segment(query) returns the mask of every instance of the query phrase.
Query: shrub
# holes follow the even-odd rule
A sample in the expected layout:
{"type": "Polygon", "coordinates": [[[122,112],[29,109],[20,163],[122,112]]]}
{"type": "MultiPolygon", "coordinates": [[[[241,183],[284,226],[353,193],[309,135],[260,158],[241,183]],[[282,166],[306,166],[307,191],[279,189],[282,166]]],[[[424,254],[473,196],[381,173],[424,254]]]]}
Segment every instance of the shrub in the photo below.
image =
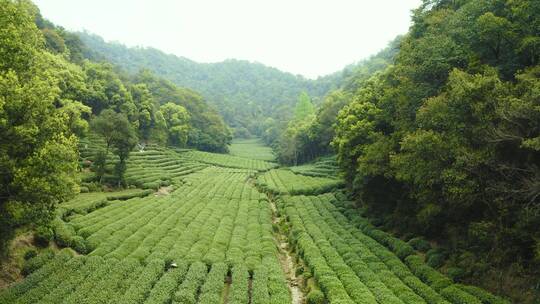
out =
{"type": "Polygon", "coordinates": [[[147,190],[143,190],[131,193],[120,195],[113,195],[107,196],[106,200],[126,200],[138,197],[140,198],[143,197],[155,192],[151,189],[145,189],[147,190]]]}
{"type": "Polygon", "coordinates": [[[473,286],[467,286],[459,284],[457,284],[453,285],[467,292],[472,295],[481,300],[483,304],[509,304],[509,302],[490,293],[480,288],[473,286]]]}
{"type": "Polygon", "coordinates": [[[102,189],[100,184],[96,182],[83,182],[81,185],[87,188],[88,188],[89,192],[98,192],[102,189]]]}
{"type": "Polygon", "coordinates": [[[472,295],[460,289],[455,285],[450,285],[440,291],[442,295],[454,304],[482,304],[482,301],[481,301],[472,295]]]}
{"type": "Polygon", "coordinates": [[[452,281],[434,269],[425,264],[420,256],[414,255],[406,257],[405,261],[415,275],[419,277],[422,281],[429,285],[434,289],[438,291],[447,287],[451,285],[452,281]]]}
{"type": "Polygon", "coordinates": [[[160,182],[149,182],[142,184],[142,188],[147,189],[153,189],[157,190],[161,185],[160,182]]]}
{"type": "Polygon", "coordinates": [[[430,266],[434,268],[438,268],[442,266],[445,262],[446,258],[446,255],[443,250],[438,248],[434,248],[427,251],[426,256],[426,263],[430,266]]]}
{"type": "Polygon", "coordinates": [[[26,260],[26,261],[32,258],[37,256],[37,252],[35,250],[31,249],[27,251],[26,251],[24,255],[24,260],[26,260]]]}
{"type": "Polygon", "coordinates": [[[254,270],[252,283],[251,294],[251,299],[253,304],[259,304],[268,303],[270,298],[269,299],[268,284],[268,273],[264,266],[261,266],[254,270]]]}
{"type": "Polygon", "coordinates": [[[307,296],[307,303],[310,304],[324,304],[325,302],[325,297],[322,291],[318,290],[313,290],[309,292],[307,296]]]}
{"type": "Polygon", "coordinates": [[[125,304],[132,303],[142,303],[149,293],[152,288],[156,283],[163,273],[165,268],[165,263],[161,260],[152,260],[146,265],[140,274],[131,284],[120,300],[115,303],[125,304]]]}
{"type": "Polygon", "coordinates": [[[153,287],[150,292],[148,297],[144,303],[151,304],[163,304],[169,302],[176,287],[177,287],[178,283],[182,281],[188,269],[187,263],[181,262],[177,264],[177,268],[172,268],[167,271],[159,280],[153,287]]]}
{"type": "Polygon", "coordinates": [[[246,303],[249,297],[248,294],[248,286],[249,274],[246,266],[242,264],[234,266],[231,271],[232,275],[232,280],[231,289],[229,297],[229,303],[235,304],[238,303],[246,303]]]}
{"type": "Polygon", "coordinates": [[[95,174],[90,174],[88,175],[84,175],[81,179],[82,182],[85,183],[90,183],[96,181],[96,177],[95,174]]]}
{"type": "Polygon", "coordinates": [[[427,241],[421,237],[416,237],[409,240],[408,243],[410,245],[415,249],[422,252],[426,252],[431,249],[431,244],[427,241]]]}
{"type": "Polygon", "coordinates": [[[46,247],[53,238],[54,234],[50,227],[41,226],[36,229],[36,230],[34,234],[34,240],[35,244],[41,247],[46,247]]]}
{"type": "MultiPolygon", "coordinates": [[[[49,249],[48,249],[39,254],[40,255],[35,255],[36,253],[35,251],[31,250],[26,253],[32,252],[35,256],[33,257],[26,260],[23,265],[21,272],[23,275],[27,275],[34,272],[36,270],[40,268],[52,259],[55,255],[53,251],[49,249]]],[[[25,253],[25,257],[26,259],[26,255],[25,253]]]]}
{"type": "Polygon", "coordinates": [[[187,274],[179,289],[175,294],[173,303],[191,304],[195,304],[196,302],[197,291],[204,281],[207,273],[207,267],[204,263],[196,262],[191,265],[187,274]]]}
{"type": "Polygon", "coordinates": [[[76,234],[74,229],[71,225],[67,224],[59,218],[55,218],[52,223],[54,231],[54,236],[55,240],[59,246],[63,247],[67,247],[72,245],[72,239],[76,234]]]}
{"type": "Polygon", "coordinates": [[[416,293],[426,300],[427,303],[450,304],[449,302],[444,299],[441,295],[436,292],[431,288],[422,282],[416,277],[411,275],[402,279],[404,283],[416,293]]]}
{"type": "Polygon", "coordinates": [[[204,284],[201,289],[198,303],[202,304],[219,303],[221,302],[221,297],[222,291],[224,287],[224,282],[228,269],[227,265],[223,263],[217,263],[213,264],[211,269],[204,284]]]}
{"type": "Polygon", "coordinates": [[[399,239],[391,237],[388,241],[389,246],[394,253],[401,259],[404,259],[409,256],[415,254],[414,248],[410,246],[410,245],[403,241],[399,239]]]}
{"type": "Polygon", "coordinates": [[[82,254],[86,254],[88,253],[86,243],[84,239],[80,236],[74,236],[71,240],[70,245],[73,249],[82,254]]]}
{"type": "Polygon", "coordinates": [[[464,269],[457,267],[449,267],[447,270],[447,274],[452,280],[456,281],[461,279],[466,275],[466,271],[464,269]]]}

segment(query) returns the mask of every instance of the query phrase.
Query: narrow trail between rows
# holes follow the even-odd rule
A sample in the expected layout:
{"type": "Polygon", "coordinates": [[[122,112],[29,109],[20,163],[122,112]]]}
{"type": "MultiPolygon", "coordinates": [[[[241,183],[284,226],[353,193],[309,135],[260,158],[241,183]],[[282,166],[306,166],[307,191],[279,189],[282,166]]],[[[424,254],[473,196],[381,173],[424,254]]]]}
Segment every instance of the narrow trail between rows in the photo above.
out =
{"type": "MultiPolygon", "coordinates": [[[[289,252],[289,245],[286,239],[285,235],[282,234],[281,230],[278,229],[278,231],[274,233],[276,240],[278,244],[279,254],[279,259],[283,270],[287,277],[287,281],[291,292],[292,302],[294,304],[301,304],[305,302],[304,299],[305,297],[301,287],[302,284],[301,279],[296,276],[296,265],[292,257],[289,252]]],[[[272,210],[272,219],[273,223],[279,227],[280,219],[277,215],[277,209],[274,201],[269,198],[269,202],[272,210]]]]}
{"type": "Polygon", "coordinates": [[[297,266],[289,250],[289,244],[286,235],[281,230],[280,225],[281,221],[274,197],[271,193],[268,193],[259,188],[255,182],[256,176],[249,180],[257,189],[260,193],[266,193],[272,212],[272,223],[275,228],[273,231],[274,237],[278,250],[280,263],[283,271],[286,276],[288,286],[291,293],[292,304],[301,304],[305,303],[305,295],[302,289],[303,283],[302,279],[296,276],[296,272],[297,266]]]}

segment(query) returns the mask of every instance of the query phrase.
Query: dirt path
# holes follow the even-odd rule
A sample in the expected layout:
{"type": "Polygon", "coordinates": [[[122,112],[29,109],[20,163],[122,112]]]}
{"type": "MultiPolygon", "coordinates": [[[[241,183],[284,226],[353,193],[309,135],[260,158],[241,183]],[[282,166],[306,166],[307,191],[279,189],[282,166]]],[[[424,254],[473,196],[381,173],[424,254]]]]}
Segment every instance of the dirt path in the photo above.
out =
{"type": "MultiPolygon", "coordinates": [[[[304,285],[304,281],[300,278],[296,276],[296,268],[297,266],[291,254],[290,255],[289,244],[286,235],[279,229],[281,220],[281,219],[278,215],[278,210],[274,198],[272,194],[267,193],[268,200],[272,211],[272,222],[278,229],[274,229],[274,237],[278,250],[278,257],[283,271],[286,276],[288,286],[291,294],[292,304],[303,304],[306,302],[304,293],[302,288],[304,285]]],[[[257,177],[256,175],[248,179],[250,183],[257,188],[259,192],[265,192],[259,188],[255,182],[257,177]]]]}
{"type": "MultiPolygon", "coordinates": [[[[281,231],[276,231],[278,232],[274,232],[274,237],[278,245],[279,257],[280,263],[284,273],[286,274],[288,286],[290,290],[292,299],[292,304],[301,304],[305,303],[305,296],[303,292],[301,287],[303,283],[302,279],[296,276],[296,265],[289,251],[289,246],[286,237],[281,231]]],[[[269,200],[272,211],[272,220],[274,224],[279,226],[280,218],[278,217],[277,208],[273,199],[269,196],[269,200]]]]}
{"type": "Polygon", "coordinates": [[[231,287],[232,279],[230,274],[228,274],[225,280],[225,286],[222,292],[222,302],[223,304],[227,304],[228,303],[228,299],[231,287]]]}

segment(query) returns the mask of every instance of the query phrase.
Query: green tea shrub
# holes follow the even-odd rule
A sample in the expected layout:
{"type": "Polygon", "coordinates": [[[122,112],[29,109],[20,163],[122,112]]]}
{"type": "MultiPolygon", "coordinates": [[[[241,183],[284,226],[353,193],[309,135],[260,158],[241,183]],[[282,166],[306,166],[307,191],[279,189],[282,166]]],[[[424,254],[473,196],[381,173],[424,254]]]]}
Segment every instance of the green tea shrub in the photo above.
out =
{"type": "Polygon", "coordinates": [[[175,290],[180,282],[182,281],[186,274],[188,269],[187,263],[183,262],[178,262],[176,268],[170,268],[159,280],[153,287],[149,293],[148,297],[144,303],[149,304],[157,304],[170,303],[175,290]]]}
{"type": "Polygon", "coordinates": [[[441,249],[437,248],[433,248],[433,249],[428,250],[426,254],[426,263],[430,266],[434,268],[438,268],[442,266],[444,264],[446,260],[446,256],[445,252],[441,249]]]}
{"type": "Polygon", "coordinates": [[[249,298],[248,292],[248,288],[249,274],[247,267],[243,264],[239,264],[232,267],[231,273],[232,275],[232,280],[230,292],[228,302],[232,304],[242,304],[247,302],[249,298]]]}
{"type": "Polygon", "coordinates": [[[506,300],[496,296],[482,289],[475,286],[467,286],[459,284],[455,284],[454,287],[455,286],[474,296],[479,299],[480,299],[483,304],[510,304],[510,302],[506,300]]]}
{"type": "Polygon", "coordinates": [[[449,267],[446,271],[448,277],[455,281],[459,281],[461,279],[466,275],[466,271],[464,269],[457,267],[449,267]]]}
{"type": "Polygon", "coordinates": [[[426,252],[431,249],[431,244],[423,238],[421,237],[414,237],[416,238],[411,238],[408,242],[408,244],[412,246],[415,249],[422,252],[426,252]]]}
{"type": "Polygon", "coordinates": [[[460,289],[456,286],[454,285],[450,285],[441,290],[441,294],[451,302],[454,304],[482,304],[482,301],[477,298],[474,296],[460,289]]]}
{"type": "Polygon", "coordinates": [[[439,291],[449,286],[453,283],[450,279],[446,277],[434,269],[424,263],[421,257],[416,255],[411,255],[406,258],[405,261],[410,268],[412,272],[427,284],[431,286],[435,290],[439,291]]]}
{"type": "Polygon", "coordinates": [[[204,281],[207,273],[207,267],[204,263],[198,262],[194,262],[190,267],[186,275],[184,280],[180,286],[178,290],[174,295],[173,299],[173,303],[191,304],[195,304],[197,301],[197,294],[198,290],[204,281]]]}
{"type": "Polygon", "coordinates": [[[306,298],[307,303],[310,304],[324,304],[326,300],[324,294],[320,290],[314,289],[316,290],[311,290],[308,294],[306,298]]]}
{"type": "MultiPolygon", "coordinates": [[[[22,268],[21,273],[26,276],[38,269],[40,268],[52,259],[55,255],[53,251],[51,250],[46,250],[37,255],[35,251],[31,250],[26,253],[30,253],[32,252],[34,253],[29,256],[35,255],[34,256],[25,260],[25,261],[22,268]]],[[[26,254],[25,253],[25,258],[26,258],[26,254]]]]}
{"type": "Polygon", "coordinates": [[[44,247],[48,246],[49,242],[53,239],[54,235],[54,233],[51,228],[45,226],[41,226],[37,228],[34,234],[34,242],[35,242],[37,246],[44,247]]]}

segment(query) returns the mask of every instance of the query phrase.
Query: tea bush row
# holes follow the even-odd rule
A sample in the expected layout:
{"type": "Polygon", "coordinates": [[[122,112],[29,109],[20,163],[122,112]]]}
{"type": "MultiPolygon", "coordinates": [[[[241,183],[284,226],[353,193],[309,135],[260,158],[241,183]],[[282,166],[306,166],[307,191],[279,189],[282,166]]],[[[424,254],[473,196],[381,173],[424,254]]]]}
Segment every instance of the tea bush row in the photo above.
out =
{"type": "Polygon", "coordinates": [[[211,165],[214,165],[222,167],[249,169],[260,171],[264,171],[268,170],[277,166],[277,164],[265,161],[223,154],[218,154],[199,151],[188,151],[186,152],[180,153],[181,157],[191,160],[211,165]]]}
{"type": "Polygon", "coordinates": [[[296,174],[289,170],[283,169],[275,169],[264,173],[257,178],[257,184],[266,191],[278,194],[286,194],[295,195],[308,194],[315,195],[331,191],[344,186],[343,181],[335,178],[305,176],[296,174]]]}

